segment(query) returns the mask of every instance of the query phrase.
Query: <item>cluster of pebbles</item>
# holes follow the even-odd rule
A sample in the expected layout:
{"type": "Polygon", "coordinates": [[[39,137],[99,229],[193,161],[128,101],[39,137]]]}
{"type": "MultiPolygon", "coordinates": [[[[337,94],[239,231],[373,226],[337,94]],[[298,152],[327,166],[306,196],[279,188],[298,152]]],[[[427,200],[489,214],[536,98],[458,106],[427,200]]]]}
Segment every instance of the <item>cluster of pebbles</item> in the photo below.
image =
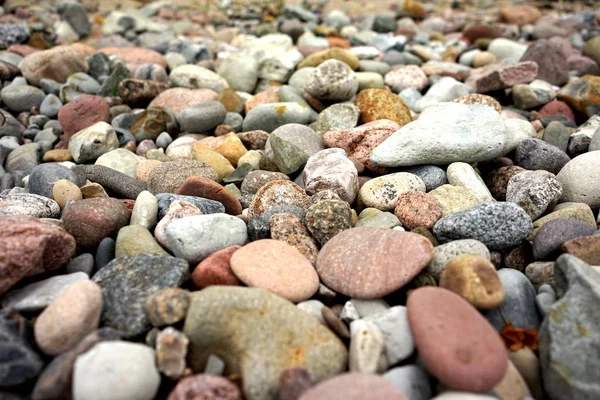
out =
{"type": "Polygon", "coordinates": [[[458,1],[448,10],[410,0],[399,0],[391,10],[370,16],[287,4],[275,12],[249,8],[238,18],[217,17],[194,8],[158,2],[98,15],[85,7],[87,2],[58,1],[49,7],[22,0],[5,0],[0,17],[0,398],[4,400],[185,400],[327,400],[331,399],[418,400],[579,400],[600,398],[600,220],[600,11],[563,13],[520,4],[466,13],[458,1]]]}

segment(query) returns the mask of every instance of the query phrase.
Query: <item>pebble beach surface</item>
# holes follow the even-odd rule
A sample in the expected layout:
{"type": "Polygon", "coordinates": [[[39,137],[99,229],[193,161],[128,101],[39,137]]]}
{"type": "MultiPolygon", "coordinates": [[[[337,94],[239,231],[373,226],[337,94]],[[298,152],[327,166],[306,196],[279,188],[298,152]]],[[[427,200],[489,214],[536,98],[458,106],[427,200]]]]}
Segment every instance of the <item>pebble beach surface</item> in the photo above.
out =
{"type": "Polygon", "coordinates": [[[425,2],[403,0],[365,4],[305,0],[298,4],[280,1],[134,2],[62,1],[3,0],[0,9],[0,400],[598,400],[600,393],[600,10],[591,3],[483,1],[425,2]]]}

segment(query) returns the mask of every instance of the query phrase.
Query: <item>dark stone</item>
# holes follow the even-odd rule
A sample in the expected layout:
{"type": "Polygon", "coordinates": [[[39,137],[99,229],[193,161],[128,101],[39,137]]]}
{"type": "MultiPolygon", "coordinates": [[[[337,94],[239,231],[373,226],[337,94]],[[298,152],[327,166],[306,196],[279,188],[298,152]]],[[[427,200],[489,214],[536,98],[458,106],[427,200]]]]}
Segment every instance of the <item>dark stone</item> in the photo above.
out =
{"type": "Polygon", "coordinates": [[[111,261],[115,258],[115,251],[116,243],[114,238],[108,237],[104,237],[99,244],[97,249],[95,259],[95,264],[98,271],[105,266],[111,261]]]}
{"type": "Polygon", "coordinates": [[[257,215],[250,220],[247,225],[248,236],[250,241],[253,241],[262,239],[266,239],[270,237],[270,227],[269,220],[263,217],[257,215]]]}
{"type": "Polygon", "coordinates": [[[550,144],[539,139],[530,138],[522,141],[516,149],[515,158],[515,164],[529,170],[545,170],[556,175],[570,159],[568,155],[557,147],[550,144]]]}
{"type": "Polygon", "coordinates": [[[151,328],[146,311],[146,304],[148,297],[161,289],[180,286],[189,276],[189,264],[184,260],[168,256],[162,256],[147,254],[122,257],[113,260],[94,275],[92,280],[101,287],[104,301],[102,319],[105,325],[114,328],[128,338],[141,335],[151,328]]]}
{"type": "Polygon", "coordinates": [[[12,45],[16,44],[20,44],[24,42],[28,39],[30,35],[30,31],[28,26],[25,22],[25,24],[4,24],[0,25],[0,49],[4,50],[12,45]]]}
{"type": "Polygon", "coordinates": [[[78,177],[68,168],[57,163],[44,163],[33,168],[29,176],[29,189],[30,193],[41,195],[49,198],[53,198],[52,194],[52,190],[55,183],[60,180],[65,179],[76,184],[78,186],[85,184],[85,180],[78,179],[78,177]]]}
{"type": "Polygon", "coordinates": [[[0,312],[0,387],[9,387],[21,384],[37,376],[43,367],[43,362],[39,355],[32,348],[26,335],[28,330],[25,321],[17,315],[10,315],[5,311],[0,312]]]}
{"type": "Polygon", "coordinates": [[[483,312],[484,315],[499,333],[503,329],[506,323],[511,323],[513,327],[527,329],[539,329],[540,321],[536,304],[536,292],[532,284],[524,274],[514,269],[506,268],[497,271],[505,291],[505,297],[503,302],[498,308],[483,312]]]}
{"type": "Polygon", "coordinates": [[[577,135],[570,138],[567,150],[567,154],[571,157],[574,158],[578,156],[587,152],[589,148],[591,142],[591,138],[586,135],[577,135]]]}
{"type": "Polygon", "coordinates": [[[108,167],[97,165],[82,165],[73,167],[73,169],[84,169],[86,178],[91,181],[100,184],[105,190],[110,191],[119,196],[128,199],[136,199],[139,194],[146,189],[146,185],[132,177],[108,167]]]}
{"type": "Polygon", "coordinates": [[[94,258],[92,254],[88,253],[83,253],[76,257],[71,260],[66,266],[66,270],[67,274],[79,272],[83,272],[90,276],[91,276],[94,266],[94,258]]]}
{"type": "Polygon", "coordinates": [[[106,341],[114,341],[120,339],[119,335],[113,328],[102,328],[89,334],[84,338],[72,349],[58,356],[51,361],[41,374],[34,387],[32,393],[32,400],[63,400],[71,397],[72,383],[72,373],[77,357],[90,349],[99,342],[106,341]]]}
{"type": "Polygon", "coordinates": [[[548,143],[555,146],[564,152],[567,152],[570,137],[570,133],[568,129],[561,123],[557,121],[552,121],[546,128],[543,135],[543,140],[548,143]]]}
{"type": "Polygon", "coordinates": [[[593,235],[596,230],[589,225],[573,218],[559,218],[547,222],[540,228],[535,237],[533,243],[533,255],[535,260],[553,260],[560,254],[560,246],[569,240],[580,237],[593,235]]]}
{"type": "Polygon", "coordinates": [[[221,203],[216,201],[193,196],[189,196],[166,193],[160,193],[155,196],[158,201],[158,220],[161,220],[166,214],[171,204],[175,201],[186,201],[198,207],[203,214],[225,213],[225,207],[221,203]]]}

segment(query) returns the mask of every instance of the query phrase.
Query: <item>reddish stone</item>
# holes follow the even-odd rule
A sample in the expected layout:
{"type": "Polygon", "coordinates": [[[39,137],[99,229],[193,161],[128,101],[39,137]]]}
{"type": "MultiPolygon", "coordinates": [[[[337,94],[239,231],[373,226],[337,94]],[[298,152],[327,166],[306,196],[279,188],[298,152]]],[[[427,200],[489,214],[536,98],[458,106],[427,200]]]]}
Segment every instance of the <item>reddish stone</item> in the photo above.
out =
{"type": "Polygon", "coordinates": [[[595,266],[600,265],[600,236],[585,236],[569,240],[562,245],[561,248],[564,252],[571,254],[590,264],[595,266]]]}
{"type": "Polygon", "coordinates": [[[478,39],[483,38],[497,38],[502,37],[502,32],[497,27],[488,25],[473,25],[463,31],[463,36],[473,43],[478,39]]]}
{"type": "Polygon", "coordinates": [[[79,131],[101,121],[108,122],[110,117],[110,109],[108,104],[103,97],[92,95],[84,95],[75,100],[68,103],[61,108],[58,114],[58,120],[64,132],[61,136],[60,141],[55,147],[59,149],[63,148],[67,148],[70,138],[79,131]]]}
{"type": "Polygon", "coordinates": [[[238,387],[230,381],[224,377],[199,374],[187,377],[179,381],[178,383],[168,396],[167,400],[242,400],[242,395],[238,387]]]}
{"type": "Polygon", "coordinates": [[[233,215],[240,215],[243,209],[237,198],[228,191],[221,185],[217,183],[213,180],[197,176],[188,176],[181,186],[177,189],[176,194],[200,197],[217,201],[224,205],[226,213],[233,215]]]}
{"type": "Polygon", "coordinates": [[[208,89],[197,89],[175,88],[171,88],[162,92],[149,103],[148,108],[155,107],[160,107],[167,108],[177,115],[187,107],[209,101],[213,101],[217,99],[218,95],[215,91],[208,89]]]}
{"type": "Polygon", "coordinates": [[[19,55],[23,57],[24,57],[35,52],[40,51],[41,50],[28,45],[22,44],[15,44],[10,46],[6,51],[11,52],[19,55]]]}
{"type": "Polygon", "coordinates": [[[369,169],[378,173],[385,173],[387,169],[375,166],[370,159],[370,155],[373,149],[398,130],[400,129],[400,125],[393,121],[387,120],[381,120],[368,123],[355,128],[327,132],[323,135],[323,139],[327,147],[338,147],[344,149],[349,156],[354,158],[361,162],[369,169]]]}
{"type": "Polygon", "coordinates": [[[592,75],[600,75],[600,66],[592,59],[588,57],[578,54],[572,54],[574,55],[569,55],[567,59],[568,69],[577,72],[577,76],[592,75]]]}
{"type": "Polygon", "coordinates": [[[574,122],[575,122],[575,116],[573,111],[564,101],[554,100],[544,105],[539,111],[540,116],[564,115],[566,116],[574,122]]]}
{"type": "Polygon", "coordinates": [[[324,50],[324,48],[319,46],[309,45],[300,45],[296,47],[298,48],[297,49],[305,58],[312,54],[316,53],[320,51],[324,50]]]}
{"type": "Polygon", "coordinates": [[[409,400],[398,388],[387,379],[375,374],[353,372],[335,376],[322,382],[304,393],[298,400],[330,400],[334,399],[353,400],[409,400]]]}
{"type": "Polygon", "coordinates": [[[408,192],[400,194],[398,198],[394,213],[404,227],[410,230],[420,226],[430,229],[442,216],[442,207],[439,201],[432,195],[420,192],[408,192]]]}
{"type": "Polygon", "coordinates": [[[379,298],[401,288],[409,282],[425,268],[433,257],[433,247],[430,241],[418,234],[371,227],[359,227],[342,231],[328,241],[321,250],[317,259],[316,269],[323,283],[335,291],[350,297],[365,299],[379,298]]]}
{"type": "Polygon", "coordinates": [[[278,86],[270,87],[264,91],[257,94],[252,97],[246,101],[245,106],[245,112],[247,113],[251,110],[257,106],[262,104],[275,103],[279,102],[279,96],[278,91],[279,93],[280,87],[278,86]]]}
{"type": "Polygon", "coordinates": [[[418,288],[408,296],[407,309],[409,323],[419,355],[428,371],[449,388],[470,392],[484,392],[490,390],[502,380],[508,366],[507,352],[501,338],[492,325],[469,303],[458,295],[446,289],[431,286],[418,288]]]}
{"type": "Polygon", "coordinates": [[[337,37],[327,37],[326,39],[332,49],[333,47],[344,48],[350,48],[351,46],[350,42],[346,39],[341,38],[337,37]]]}
{"type": "Polygon", "coordinates": [[[534,61],[538,66],[537,79],[543,80],[557,86],[561,86],[568,82],[569,78],[569,70],[566,58],[560,46],[548,40],[539,40],[529,46],[520,61],[534,61]]]}
{"type": "Polygon", "coordinates": [[[108,197],[102,198],[91,198],[77,201],[68,206],[63,213],[62,220],[66,231],[70,233],[74,237],[78,247],[83,248],[92,248],[98,245],[103,238],[108,237],[115,237],[121,227],[128,225],[130,217],[130,211],[120,200],[108,197]]]}
{"type": "Polygon", "coordinates": [[[53,270],[65,264],[75,254],[75,239],[63,229],[54,225],[43,222],[39,219],[27,216],[2,216],[0,220],[0,295],[7,291],[12,286],[24,277],[53,270]]]}
{"type": "Polygon", "coordinates": [[[115,55],[123,59],[127,63],[136,67],[143,64],[157,64],[166,69],[167,65],[165,58],[159,53],[153,50],[142,48],[131,48],[109,47],[100,49],[99,51],[108,55],[115,55]]]}
{"type": "Polygon", "coordinates": [[[526,171],[524,168],[517,166],[506,166],[492,171],[487,177],[485,181],[488,188],[489,188],[490,192],[495,199],[499,201],[505,201],[507,188],[509,180],[518,173],[526,171]]]}
{"type": "Polygon", "coordinates": [[[231,270],[230,263],[230,259],[233,253],[238,250],[241,246],[237,245],[233,245],[218,251],[212,254],[198,264],[191,275],[191,279],[193,283],[197,288],[202,289],[209,286],[218,285],[239,286],[241,283],[231,270]]]}
{"type": "Polygon", "coordinates": [[[484,75],[477,78],[475,82],[478,93],[483,93],[508,88],[518,84],[528,83],[536,79],[538,72],[538,67],[536,63],[532,61],[526,61],[515,64],[508,65],[502,64],[497,64],[484,75]]]}

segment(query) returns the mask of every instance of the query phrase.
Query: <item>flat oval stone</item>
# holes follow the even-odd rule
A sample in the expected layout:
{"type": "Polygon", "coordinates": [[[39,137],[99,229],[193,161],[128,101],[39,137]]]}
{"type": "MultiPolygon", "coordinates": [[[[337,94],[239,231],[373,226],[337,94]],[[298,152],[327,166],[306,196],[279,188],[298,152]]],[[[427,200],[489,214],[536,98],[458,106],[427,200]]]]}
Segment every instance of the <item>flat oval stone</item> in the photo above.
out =
{"type": "Polygon", "coordinates": [[[341,232],[328,241],[323,247],[317,258],[316,268],[323,283],[335,291],[351,297],[366,299],[380,298],[402,287],[416,276],[433,258],[433,245],[424,237],[417,234],[377,228],[365,227],[358,227],[341,232]]]}
{"type": "Polygon", "coordinates": [[[461,212],[442,218],[434,225],[433,232],[436,238],[442,242],[448,242],[453,240],[470,238],[478,240],[483,243],[491,250],[504,250],[519,244],[530,234],[533,228],[531,219],[523,209],[512,203],[497,202],[483,204],[461,212]]]}
{"type": "Polygon", "coordinates": [[[587,204],[592,208],[596,208],[600,206],[600,151],[592,151],[576,157],[564,165],[558,174],[557,177],[563,187],[563,191],[561,199],[562,202],[579,202],[587,204]]]}
{"type": "Polygon", "coordinates": [[[184,182],[189,176],[196,176],[206,178],[215,181],[219,178],[214,168],[203,162],[192,160],[185,160],[181,159],[162,163],[156,166],[150,171],[148,179],[148,190],[155,195],[161,193],[174,193],[184,182]]]}
{"type": "Polygon", "coordinates": [[[238,245],[233,245],[217,251],[201,261],[193,271],[191,275],[191,279],[193,283],[197,288],[202,289],[209,286],[216,285],[232,285],[237,286],[241,283],[231,269],[230,262],[231,256],[241,247],[238,245]]]}
{"type": "Polygon", "coordinates": [[[301,254],[297,249],[282,241],[269,239],[265,239],[252,242],[233,253],[230,261],[231,269],[237,277],[249,287],[261,287],[296,303],[310,298],[319,289],[319,278],[314,268],[308,259],[301,254]]]}
{"type": "Polygon", "coordinates": [[[411,293],[408,298],[407,305],[409,323],[420,356],[428,371],[450,388],[467,391],[482,392],[489,390],[501,381],[508,366],[507,354],[503,341],[494,329],[473,306],[459,296],[445,289],[433,287],[422,287],[411,293]]]}
{"type": "Polygon", "coordinates": [[[407,397],[393,384],[388,380],[380,376],[373,374],[352,372],[339,375],[323,382],[305,392],[300,396],[299,400],[328,400],[333,399],[356,400],[407,400],[407,397]]]}
{"type": "Polygon", "coordinates": [[[49,355],[58,355],[70,349],[91,332],[98,328],[102,309],[102,294],[99,286],[93,282],[86,280],[70,287],[59,295],[38,317],[34,326],[35,340],[42,351],[49,355]]]}

